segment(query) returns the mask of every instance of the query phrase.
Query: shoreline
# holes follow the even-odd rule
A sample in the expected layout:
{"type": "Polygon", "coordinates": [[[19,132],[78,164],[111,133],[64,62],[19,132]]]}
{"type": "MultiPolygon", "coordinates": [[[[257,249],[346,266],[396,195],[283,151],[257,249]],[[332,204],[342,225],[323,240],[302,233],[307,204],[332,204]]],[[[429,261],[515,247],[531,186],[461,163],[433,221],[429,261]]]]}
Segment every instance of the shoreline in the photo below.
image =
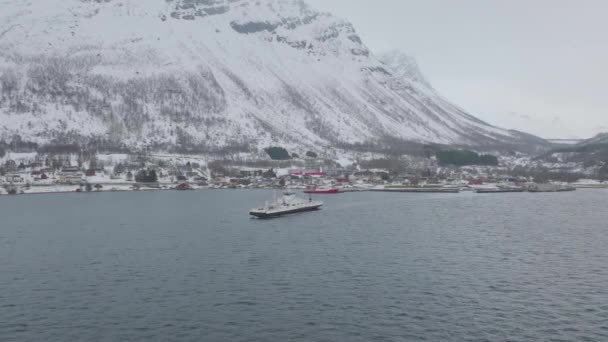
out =
{"type": "MultiPolygon", "coordinates": [[[[273,190],[292,191],[303,190],[301,189],[283,189],[261,188],[226,188],[204,187],[197,187],[186,190],[180,190],[175,187],[171,187],[157,188],[147,188],[143,187],[138,189],[125,188],[121,189],[82,191],[58,189],[56,191],[52,191],[56,186],[35,185],[31,188],[45,188],[50,191],[32,191],[14,194],[9,194],[5,192],[0,192],[0,198],[9,197],[17,197],[27,195],[37,195],[76,194],[94,194],[113,193],[136,192],[178,191],[183,192],[218,190],[265,190],[269,191],[273,190]]],[[[361,193],[365,192],[386,193],[410,193],[414,194],[445,193],[452,194],[456,192],[440,191],[404,191],[381,189],[363,189],[359,190],[355,190],[345,191],[332,196],[350,193],[361,193]]],[[[608,190],[608,187],[577,187],[576,190],[581,191],[587,191],[608,190]]],[[[469,193],[467,192],[477,193],[473,189],[469,191],[461,191],[457,193],[469,193]]],[[[512,193],[510,192],[495,192],[497,194],[512,193]]],[[[561,193],[566,191],[559,191],[554,193],[561,193]]],[[[170,185],[175,186],[175,184],[170,185]]]]}

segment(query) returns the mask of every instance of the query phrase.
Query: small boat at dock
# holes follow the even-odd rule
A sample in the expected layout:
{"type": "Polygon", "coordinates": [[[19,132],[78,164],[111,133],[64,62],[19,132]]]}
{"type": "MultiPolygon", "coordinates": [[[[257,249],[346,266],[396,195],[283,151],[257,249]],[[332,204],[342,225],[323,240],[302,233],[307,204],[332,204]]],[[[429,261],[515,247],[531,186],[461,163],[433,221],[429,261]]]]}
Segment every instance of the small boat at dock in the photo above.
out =
{"type": "Polygon", "coordinates": [[[499,193],[521,193],[526,191],[525,189],[521,188],[485,188],[483,189],[478,189],[477,188],[476,193],[480,194],[499,193]]]}
{"type": "Polygon", "coordinates": [[[323,206],[323,202],[315,201],[310,198],[307,200],[299,198],[294,194],[285,194],[273,203],[267,203],[262,207],[250,210],[250,215],[261,219],[274,218],[299,213],[318,210],[323,206]]]}
{"type": "Polygon", "coordinates": [[[503,183],[495,186],[489,187],[484,187],[476,188],[475,192],[479,194],[502,193],[521,193],[526,191],[526,188],[513,184],[507,183],[503,183]]]}
{"type": "Polygon", "coordinates": [[[528,187],[528,191],[532,193],[553,192],[567,192],[576,191],[576,188],[572,186],[568,185],[556,184],[533,184],[528,187]]]}
{"type": "Polygon", "coordinates": [[[453,187],[410,187],[388,186],[390,187],[377,188],[373,188],[368,191],[375,192],[385,192],[406,193],[460,193],[460,189],[453,187]]]}
{"type": "Polygon", "coordinates": [[[573,188],[574,187],[578,189],[608,189],[608,183],[575,183],[577,184],[573,184],[573,188]]]}

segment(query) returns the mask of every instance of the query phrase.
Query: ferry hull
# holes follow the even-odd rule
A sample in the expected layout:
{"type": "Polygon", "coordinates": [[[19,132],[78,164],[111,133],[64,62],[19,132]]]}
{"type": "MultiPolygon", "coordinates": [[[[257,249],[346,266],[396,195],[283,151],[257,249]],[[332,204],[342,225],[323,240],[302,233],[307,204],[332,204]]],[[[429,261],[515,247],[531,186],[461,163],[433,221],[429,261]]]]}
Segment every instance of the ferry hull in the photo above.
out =
{"type": "Polygon", "coordinates": [[[305,212],[314,211],[318,210],[322,207],[322,203],[316,206],[312,206],[304,208],[300,208],[289,210],[274,212],[251,211],[249,215],[262,219],[266,219],[279,217],[289,215],[305,212]]]}
{"type": "Polygon", "coordinates": [[[384,189],[371,189],[368,191],[377,192],[382,192],[403,193],[460,193],[460,189],[456,188],[386,188],[384,189]]]}
{"type": "Polygon", "coordinates": [[[481,194],[503,193],[522,193],[526,191],[525,189],[480,189],[476,190],[476,193],[481,194]]]}

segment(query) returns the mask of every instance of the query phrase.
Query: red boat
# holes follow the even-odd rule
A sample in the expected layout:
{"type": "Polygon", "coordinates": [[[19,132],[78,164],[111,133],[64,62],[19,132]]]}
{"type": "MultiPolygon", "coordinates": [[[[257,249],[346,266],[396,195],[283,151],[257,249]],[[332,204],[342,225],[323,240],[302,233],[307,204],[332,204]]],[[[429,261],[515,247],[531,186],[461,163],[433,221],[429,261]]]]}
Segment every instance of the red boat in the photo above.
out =
{"type": "Polygon", "coordinates": [[[304,193],[309,194],[336,194],[340,193],[340,190],[338,189],[311,189],[313,190],[308,190],[304,191],[304,193]]]}

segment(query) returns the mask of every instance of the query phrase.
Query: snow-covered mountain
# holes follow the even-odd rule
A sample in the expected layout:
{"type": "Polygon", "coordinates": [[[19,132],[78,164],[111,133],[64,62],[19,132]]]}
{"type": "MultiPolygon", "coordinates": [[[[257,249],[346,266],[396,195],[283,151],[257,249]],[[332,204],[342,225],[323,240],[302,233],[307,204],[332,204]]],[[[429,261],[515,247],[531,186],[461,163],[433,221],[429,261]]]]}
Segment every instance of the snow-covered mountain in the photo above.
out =
{"type": "Polygon", "coordinates": [[[595,136],[595,137],[572,144],[559,144],[552,150],[537,157],[536,159],[547,162],[576,165],[580,169],[591,169],[594,173],[598,167],[604,167],[608,172],[608,133],[603,133],[595,136]]]}
{"type": "Polygon", "coordinates": [[[388,139],[441,144],[508,146],[544,145],[544,141],[528,135],[495,127],[473,117],[441,97],[430,85],[411,58],[395,53],[379,58],[368,49],[350,23],[313,9],[299,0],[0,0],[0,140],[9,141],[14,135],[42,144],[96,140],[141,147],[196,146],[203,148],[238,146],[264,147],[275,144],[314,147],[375,142],[388,139]]]}
{"type": "Polygon", "coordinates": [[[387,65],[391,73],[396,77],[400,79],[409,81],[419,87],[423,87],[432,90],[433,88],[422,72],[415,58],[412,57],[400,51],[395,50],[378,56],[378,57],[381,62],[387,65]]]}
{"type": "Polygon", "coordinates": [[[599,134],[598,134],[592,138],[585,140],[584,140],[577,145],[579,146],[602,145],[604,145],[608,144],[608,133],[601,133],[599,134]]]}

